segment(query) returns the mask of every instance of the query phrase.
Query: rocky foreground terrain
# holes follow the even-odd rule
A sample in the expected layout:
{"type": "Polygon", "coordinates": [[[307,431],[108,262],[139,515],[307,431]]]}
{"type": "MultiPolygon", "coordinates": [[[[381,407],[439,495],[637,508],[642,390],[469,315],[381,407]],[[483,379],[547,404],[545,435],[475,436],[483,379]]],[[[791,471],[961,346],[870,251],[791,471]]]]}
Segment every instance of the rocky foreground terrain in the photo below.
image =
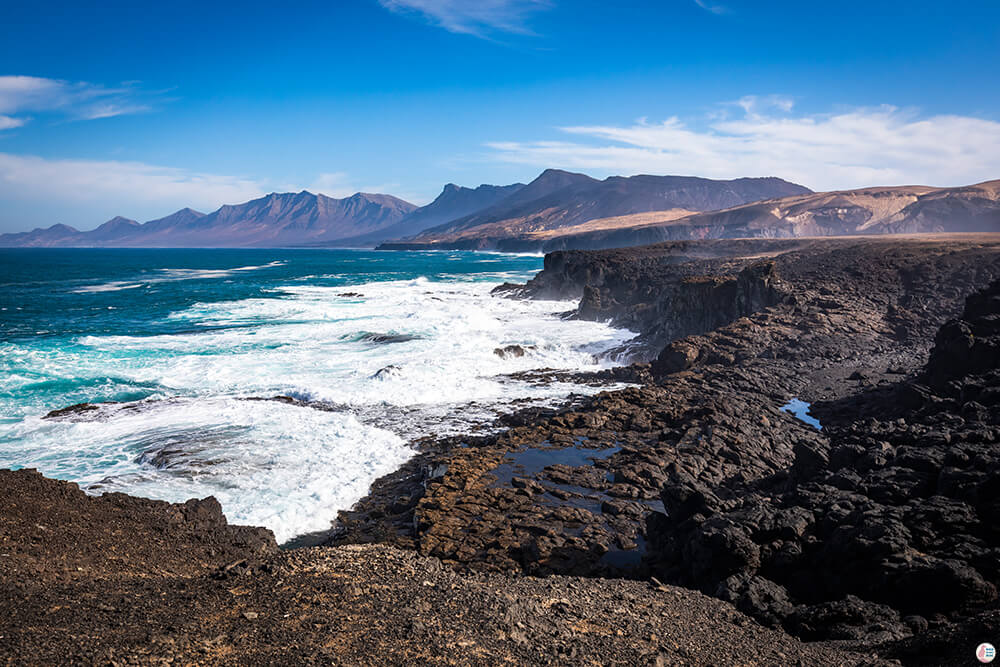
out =
{"type": "MultiPolygon", "coordinates": [[[[680,242],[629,250],[553,253],[530,284],[497,288],[501,298],[579,297],[574,317],[610,319],[641,333],[627,352],[650,361],[575,379],[595,383],[627,380],[636,386],[573,402],[560,410],[525,410],[502,418],[508,429],[496,436],[424,441],[412,462],[374,484],[370,495],[340,517],[340,530],[327,546],[279,552],[267,530],[228,526],[212,499],[174,506],[115,494],[91,499],[74,487],[28,471],[0,472],[0,655],[11,662],[196,663],[697,664],[971,664],[977,643],[999,639],[1000,531],[1000,236],[980,235],[834,240],[680,242]],[[788,413],[791,398],[805,402],[822,428],[788,413]]],[[[557,373],[542,371],[533,380],[544,383],[557,373]]]]}
{"type": "Polygon", "coordinates": [[[915,664],[968,660],[972,637],[955,644],[956,631],[996,637],[1000,544],[996,530],[1000,428],[996,373],[1000,300],[1000,241],[994,236],[820,240],[684,242],[631,250],[554,253],[546,258],[546,269],[526,286],[505,286],[498,291],[522,297],[581,296],[576,317],[611,319],[643,333],[631,351],[648,354],[653,361],[605,375],[642,383],[550,414],[514,414],[505,419],[511,428],[497,437],[435,444],[400,472],[380,481],[355,511],[342,514],[342,541],[388,541],[470,570],[649,578],[690,587],[730,602],[762,623],[807,639],[852,640],[915,664]],[[794,397],[810,404],[821,430],[781,409],[794,397]]]}
{"type": "Polygon", "coordinates": [[[461,574],[436,559],[384,545],[326,547],[279,551],[269,530],[228,526],[217,502],[210,499],[175,505],[114,494],[89,498],[74,485],[22,470],[0,471],[0,660],[7,664],[336,664],[340,665],[425,664],[616,664],[627,665],[698,664],[849,665],[880,664],[873,655],[829,644],[806,644],[780,631],[764,628],[731,606],[691,590],[636,581],[557,577],[539,578],[490,573],[461,574]]]}

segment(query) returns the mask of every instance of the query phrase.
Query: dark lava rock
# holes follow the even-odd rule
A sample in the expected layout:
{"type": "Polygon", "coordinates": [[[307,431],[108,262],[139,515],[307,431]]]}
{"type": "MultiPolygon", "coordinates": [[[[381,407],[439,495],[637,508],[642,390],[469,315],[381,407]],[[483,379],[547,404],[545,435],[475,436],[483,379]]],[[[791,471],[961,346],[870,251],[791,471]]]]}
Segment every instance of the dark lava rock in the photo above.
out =
{"type": "Polygon", "coordinates": [[[372,373],[371,379],[386,379],[398,374],[402,369],[396,365],[390,365],[380,369],[373,374],[372,373]]]}
{"type": "Polygon", "coordinates": [[[80,403],[51,411],[44,415],[43,419],[57,420],[70,418],[90,412],[98,410],[99,406],[89,403],[80,403]]]}
{"type": "Polygon", "coordinates": [[[494,574],[457,574],[435,559],[383,545],[276,550],[268,530],[247,528],[262,541],[235,539],[213,500],[174,505],[124,496],[87,497],[69,483],[46,479],[31,471],[2,471],[0,475],[0,650],[5,665],[95,664],[106,665],[301,665],[305,664],[406,665],[440,663],[487,665],[698,664],[801,664],[874,665],[873,656],[829,646],[806,644],[777,629],[765,629],[721,602],[692,591],[668,587],[651,590],[644,582],[525,577],[494,574]]]}
{"type": "MultiPolygon", "coordinates": [[[[0,520],[0,542],[6,555],[0,562],[0,568],[19,559],[46,553],[68,554],[77,568],[101,570],[120,576],[142,576],[150,567],[187,576],[203,574],[238,560],[255,561],[278,550],[270,529],[229,525],[215,497],[190,500],[180,505],[111,493],[96,497],[86,495],[76,484],[50,480],[33,470],[0,470],[0,506],[3,510],[0,520]],[[121,540],[119,534],[129,533],[133,539],[121,540]]],[[[59,558],[48,560],[39,557],[36,574],[48,574],[57,578],[65,571],[65,563],[59,558]]]]}
{"type": "Polygon", "coordinates": [[[364,342],[379,344],[389,344],[405,342],[414,340],[418,340],[422,337],[416,335],[408,334],[371,333],[365,335],[360,339],[364,342]]]}
{"type": "MultiPolygon", "coordinates": [[[[744,476],[721,479],[716,485],[689,474],[671,474],[661,496],[668,513],[650,520],[647,532],[661,579],[692,585],[730,601],[765,623],[778,623],[804,638],[895,640],[927,626],[913,619],[961,612],[996,603],[999,577],[1000,533],[996,528],[1000,501],[1000,412],[967,399],[993,395],[1000,382],[1000,285],[999,280],[969,298],[962,318],[941,326],[923,376],[894,388],[895,401],[887,401],[880,418],[826,424],[823,436],[794,443],[794,461],[787,472],[749,480],[744,476]]],[[[817,409],[849,414],[848,405],[873,402],[863,393],[817,409]]]]}
{"type": "Polygon", "coordinates": [[[500,348],[495,348],[493,352],[497,356],[503,359],[524,357],[528,350],[533,350],[536,346],[508,345],[500,348]]]}
{"type": "MultiPolygon", "coordinates": [[[[640,385],[575,400],[559,408],[523,411],[500,420],[507,430],[474,442],[469,439],[427,453],[421,467],[448,466],[443,475],[427,480],[415,471],[380,481],[351,517],[351,540],[404,543],[457,569],[643,578],[651,575],[723,598],[767,624],[811,636],[892,642],[927,625],[929,632],[993,602],[1000,568],[996,526],[1000,524],[995,381],[974,373],[933,382],[916,379],[942,323],[961,315],[966,295],[1000,276],[1000,243],[980,240],[839,239],[827,241],[728,242],[725,246],[693,243],[677,244],[604,252],[554,253],[546,258],[545,270],[519,292],[520,296],[583,298],[574,316],[610,320],[640,333],[622,353],[655,360],[638,372],[619,375],[640,385]],[[808,403],[824,427],[818,431],[780,409],[795,396],[808,403]]],[[[975,338],[987,335],[979,319],[968,322],[975,338]]]]}

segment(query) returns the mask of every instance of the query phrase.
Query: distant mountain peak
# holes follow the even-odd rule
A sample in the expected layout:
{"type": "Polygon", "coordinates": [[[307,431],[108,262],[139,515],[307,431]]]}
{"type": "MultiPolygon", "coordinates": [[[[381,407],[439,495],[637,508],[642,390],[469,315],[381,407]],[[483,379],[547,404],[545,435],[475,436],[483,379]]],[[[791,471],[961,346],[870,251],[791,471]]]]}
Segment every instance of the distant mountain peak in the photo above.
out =
{"type": "Polygon", "coordinates": [[[592,180],[593,179],[585,174],[556,168],[547,168],[540,174],[538,178],[549,178],[557,176],[568,176],[581,177],[592,180]]]}
{"type": "Polygon", "coordinates": [[[138,226],[141,224],[134,220],[126,218],[122,216],[116,216],[102,224],[101,227],[134,226],[138,226]]]}
{"type": "Polygon", "coordinates": [[[533,195],[543,192],[547,194],[566,187],[589,185],[599,183],[596,179],[584,174],[557,169],[546,169],[537,177],[525,186],[521,196],[533,195]]]}
{"type": "Polygon", "coordinates": [[[389,227],[418,207],[390,195],[358,193],[341,200],[303,190],[299,192],[270,193],[241,204],[228,204],[207,215],[190,208],[183,208],[167,216],[142,224],[119,215],[89,232],[80,232],[66,225],[54,225],[47,230],[39,229],[29,233],[0,235],[0,245],[151,247],[221,247],[310,245],[328,243],[389,227]]]}
{"type": "Polygon", "coordinates": [[[40,227],[32,231],[39,232],[43,231],[52,232],[61,232],[76,233],[79,231],[72,226],[61,223],[56,223],[47,228],[44,229],[40,227]]]}

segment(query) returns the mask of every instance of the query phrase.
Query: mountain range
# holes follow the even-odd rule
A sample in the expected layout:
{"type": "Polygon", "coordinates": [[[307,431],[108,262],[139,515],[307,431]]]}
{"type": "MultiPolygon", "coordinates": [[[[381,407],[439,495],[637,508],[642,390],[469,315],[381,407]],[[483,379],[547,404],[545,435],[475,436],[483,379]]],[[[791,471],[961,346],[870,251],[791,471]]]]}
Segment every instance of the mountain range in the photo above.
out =
{"type": "Polygon", "coordinates": [[[693,177],[640,175],[627,178],[616,176],[600,180],[581,174],[549,169],[533,181],[492,206],[426,230],[401,243],[383,244],[382,248],[437,246],[472,249],[496,248],[510,240],[555,230],[568,229],[596,220],[659,211],[672,211],[683,214],[721,209],[764,199],[812,193],[810,189],[776,178],[745,178],[723,181],[693,177]]]}
{"type": "Polygon", "coordinates": [[[529,234],[497,241],[496,247],[511,250],[591,249],[642,245],[670,240],[722,238],[779,238],[895,234],[976,232],[1000,232],[1000,179],[974,185],[948,188],[917,186],[880,187],[799,195],[760,201],[715,211],[683,214],[677,211],[665,211],[590,222],[554,232],[529,234]]]}
{"type": "Polygon", "coordinates": [[[249,247],[302,245],[331,243],[343,238],[370,233],[395,224],[419,207],[390,195],[358,193],[343,200],[303,191],[298,193],[273,193],[239,205],[225,205],[208,215],[186,207],[166,217],[143,223],[117,216],[93,230],[82,232],[64,224],[22,233],[0,235],[0,246],[153,247],[249,247]]]}
{"type": "Polygon", "coordinates": [[[1000,180],[953,188],[918,186],[878,187],[820,193],[775,177],[721,180],[676,176],[615,176],[600,180],[582,174],[549,169],[529,183],[469,188],[449,183],[432,203],[420,207],[390,195],[360,193],[341,199],[304,191],[297,193],[273,193],[242,204],[226,205],[208,214],[185,208],[163,218],[142,223],[118,216],[87,232],[61,224],[28,232],[0,235],[0,246],[43,247],[378,247],[382,249],[491,249],[521,251],[628,246],[672,239],[758,237],[784,237],[933,232],[1000,231],[1000,180]]]}

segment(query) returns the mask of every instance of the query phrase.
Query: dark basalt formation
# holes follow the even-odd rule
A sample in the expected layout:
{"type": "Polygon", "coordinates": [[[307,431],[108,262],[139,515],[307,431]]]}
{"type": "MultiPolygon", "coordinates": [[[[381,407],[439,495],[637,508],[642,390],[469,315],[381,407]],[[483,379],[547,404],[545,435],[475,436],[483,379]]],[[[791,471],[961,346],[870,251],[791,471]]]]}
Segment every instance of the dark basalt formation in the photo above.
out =
{"type": "Polygon", "coordinates": [[[931,617],[995,605],[1000,574],[1000,358],[1000,283],[969,297],[961,319],[950,321],[939,330],[925,372],[915,380],[812,407],[825,425],[824,437],[800,438],[790,468],[750,482],[738,476],[717,480],[676,470],[662,493],[666,513],[650,515],[649,531],[656,569],[664,579],[690,585],[730,601],[762,621],[783,625],[803,638],[898,638],[927,629],[931,617]]]}
{"type": "Polygon", "coordinates": [[[53,481],[32,470],[0,470],[0,571],[7,586],[28,592],[38,587],[33,578],[70,583],[90,569],[99,569],[109,577],[136,576],[153,568],[161,572],[208,573],[220,565],[237,561],[253,562],[278,551],[272,531],[262,528],[229,525],[217,500],[210,498],[177,504],[131,497],[121,493],[110,493],[97,498],[89,497],[75,484],[53,481]],[[120,538],[125,534],[131,536],[127,541],[120,538]]]}
{"type": "MultiPolygon", "coordinates": [[[[966,617],[994,601],[998,581],[995,518],[996,482],[988,471],[997,454],[994,407],[991,387],[951,375],[917,381],[942,323],[962,314],[966,296],[1000,276],[1000,239],[986,236],[955,239],[722,242],[673,244],[630,250],[554,254],[529,285],[500,289],[503,296],[581,296],[575,317],[608,319],[641,332],[634,350],[654,361],[638,387],[600,394],[563,410],[514,418],[499,436],[429,443],[409,467],[380,481],[355,511],[342,514],[338,542],[389,541],[439,558],[461,569],[644,577],[691,586],[731,602],[760,621],[809,638],[847,638],[872,644],[920,640],[919,646],[973,622],[966,617]],[[781,409],[794,396],[811,403],[824,428],[818,431],[781,409]]],[[[949,324],[942,330],[925,378],[983,366],[992,349],[978,338],[996,315],[970,315],[976,322],[949,324]]],[[[995,297],[976,296],[969,303],[995,303],[995,297]]]]}

